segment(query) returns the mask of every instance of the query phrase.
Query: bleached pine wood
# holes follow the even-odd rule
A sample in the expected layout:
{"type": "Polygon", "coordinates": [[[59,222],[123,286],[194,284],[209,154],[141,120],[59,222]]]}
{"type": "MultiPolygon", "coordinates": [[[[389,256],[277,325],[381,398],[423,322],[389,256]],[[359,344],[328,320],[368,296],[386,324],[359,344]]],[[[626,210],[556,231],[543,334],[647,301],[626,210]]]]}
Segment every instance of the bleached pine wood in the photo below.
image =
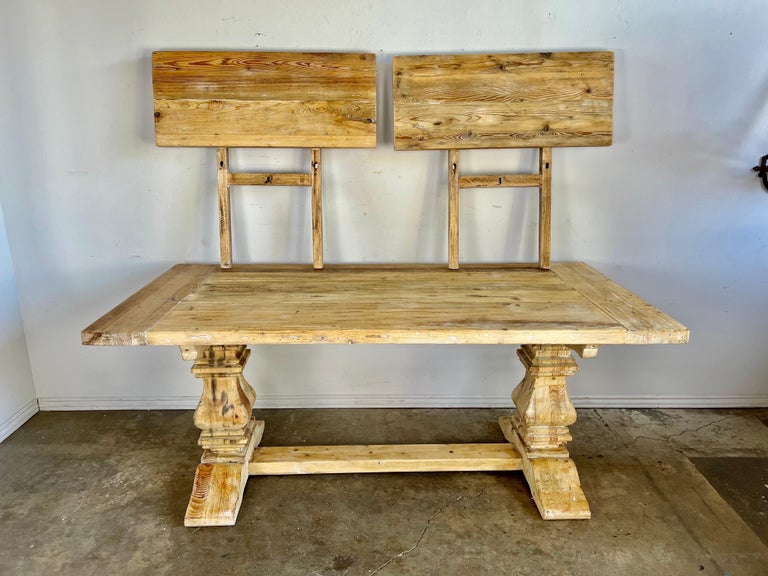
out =
{"type": "Polygon", "coordinates": [[[589,518],[590,511],[566,447],[576,415],[566,390],[566,378],[577,370],[570,351],[593,358],[602,343],[676,343],[688,341],[687,329],[584,264],[551,265],[551,146],[610,145],[612,134],[613,54],[608,52],[396,57],[394,61],[395,145],[398,149],[449,149],[449,271],[432,266],[337,266],[323,271],[320,147],[375,146],[375,57],[370,54],[330,54],[227,52],[160,52],[153,54],[156,139],[159,145],[217,146],[221,268],[231,268],[230,185],[310,185],[312,194],[313,270],[300,266],[245,266],[223,271],[213,266],[176,266],[82,331],[84,344],[178,344],[183,358],[194,362],[192,373],[203,381],[203,394],[194,415],[203,452],[184,522],[188,526],[234,525],[248,474],[278,474],[466,470],[523,470],[544,519],[589,518]],[[482,343],[523,343],[518,353],[527,373],[512,395],[518,415],[499,421],[508,444],[275,447],[257,449],[265,426],[251,415],[255,394],[242,375],[249,353],[246,344],[283,342],[482,343]],[[539,271],[510,265],[459,267],[459,189],[529,185],[540,188],[539,271]],[[231,173],[228,161],[229,146],[283,146],[312,148],[310,174],[231,173]],[[539,174],[459,175],[459,148],[539,147],[539,174]]]}
{"type": "Polygon", "coordinates": [[[313,251],[313,267],[320,270],[323,266],[322,211],[322,187],[321,154],[320,149],[311,149],[310,173],[259,173],[229,172],[228,148],[219,148],[217,154],[218,176],[220,242],[221,250],[221,267],[228,269],[232,267],[231,246],[231,230],[230,185],[251,186],[311,186],[311,212],[313,251]]]}
{"type": "Polygon", "coordinates": [[[449,185],[448,208],[449,268],[455,270],[459,268],[459,214],[460,210],[459,199],[459,152],[455,149],[450,149],[448,155],[449,185]]]}
{"type": "Polygon", "coordinates": [[[520,470],[522,466],[520,457],[512,446],[508,444],[481,443],[477,444],[422,444],[388,445],[262,447],[255,450],[249,466],[250,475],[345,473],[416,472],[464,471],[503,471],[520,470]]]}
{"type": "Polygon", "coordinates": [[[498,423],[506,440],[516,446],[520,446],[525,454],[525,457],[531,459],[552,457],[565,458],[569,458],[569,452],[566,445],[563,444],[556,448],[534,448],[518,443],[519,438],[516,427],[517,423],[516,417],[507,416],[499,418],[498,423]]]}
{"type": "Polygon", "coordinates": [[[229,173],[229,185],[260,186],[311,186],[312,182],[312,175],[308,173],[229,173]]]}
{"type": "Polygon", "coordinates": [[[194,423],[201,431],[199,442],[204,451],[196,472],[192,493],[185,517],[185,526],[234,525],[242,500],[242,495],[248,475],[248,467],[255,445],[260,441],[265,423],[255,421],[251,413],[256,394],[243,376],[242,371],[250,352],[245,346],[232,346],[212,345],[186,349],[182,351],[183,356],[194,359],[192,373],[203,381],[203,391],[200,402],[194,413],[194,423]]]}
{"type": "MultiPolygon", "coordinates": [[[[245,436],[251,412],[256,393],[241,374],[251,352],[243,345],[232,346],[220,345],[211,345],[199,350],[191,372],[196,376],[202,379],[204,388],[201,400],[194,414],[195,425],[202,430],[199,443],[206,449],[225,452],[232,443],[232,435],[245,436]],[[222,442],[218,441],[219,437],[223,438],[222,442]]],[[[245,440],[241,438],[236,444],[240,445],[245,444],[245,440]]]]}
{"type": "Polygon", "coordinates": [[[262,147],[376,147],[376,66],[374,54],[342,53],[168,51],[154,53],[152,59],[156,143],[161,146],[262,147]]]}
{"type": "Polygon", "coordinates": [[[458,162],[459,150],[449,150],[449,269],[459,269],[459,190],[463,188],[516,187],[539,187],[538,267],[542,269],[549,269],[551,261],[551,164],[552,152],[551,148],[541,148],[539,155],[539,172],[535,174],[519,174],[507,175],[503,174],[460,176],[458,162]]]}
{"type": "Polygon", "coordinates": [[[178,304],[180,300],[194,292],[201,282],[218,268],[214,264],[179,264],[170,269],[128,298],[82,331],[81,336],[83,345],[114,345],[118,346],[147,344],[146,331],[178,304]]]}
{"type": "Polygon", "coordinates": [[[459,188],[480,188],[503,187],[539,187],[541,184],[541,174],[500,174],[498,175],[468,175],[459,177],[459,188]]]}
{"type": "Polygon", "coordinates": [[[524,378],[513,392],[512,397],[517,409],[517,416],[500,418],[499,423],[503,433],[521,456],[523,470],[542,519],[589,519],[591,515],[588,503],[581,487],[575,464],[569,457],[566,443],[572,439],[568,427],[576,421],[576,412],[566,390],[567,378],[579,369],[571,355],[571,347],[561,346],[524,345],[517,351],[526,371],[524,378]]]}
{"type": "Polygon", "coordinates": [[[599,346],[595,345],[572,345],[568,347],[574,351],[582,358],[591,358],[596,357],[599,351],[599,346]]]}
{"type": "Polygon", "coordinates": [[[555,264],[552,271],[561,279],[577,290],[598,307],[614,318],[633,334],[632,343],[683,343],[688,341],[688,330],[681,324],[663,312],[589,266],[573,262],[555,264]]]}
{"type": "Polygon", "coordinates": [[[514,434],[512,444],[521,455],[522,469],[540,514],[544,520],[568,520],[591,519],[591,512],[587,499],[581,487],[579,476],[574,462],[569,458],[554,457],[550,458],[530,458],[526,452],[525,447],[518,434],[514,434]]]}
{"type": "Polygon", "coordinates": [[[398,56],[393,57],[393,81],[395,148],[399,150],[579,146],[599,146],[612,144],[613,75],[613,52],[604,51],[525,54],[477,54],[398,56]]]}
{"type": "Polygon", "coordinates": [[[539,266],[543,269],[549,269],[551,262],[551,200],[552,148],[541,148],[539,155],[539,169],[541,181],[539,196],[539,266]]]}
{"type": "Polygon", "coordinates": [[[513,423],[525,446],[531,449],[559,449],[572,439],[568,428],[576,419],[576,412],[567,392],[566,385],[567,377],[576,373],[578,367],[571,354],[571,349],[566,346],[540,345],[523,345],[518,351],[518,355],[526,371],[524,378],[513,391],[512,398],[517,409],[517,416],[513,418],[513,423]]]}
{"type": "Polygon", "coordinates": [[[313,269],[323,269],[323,227],[322,194],[322,176],[321,149],[313,148],[311,152],[311,204],[312,208],[311,212],[312,226],[313,250],[313,269]]]}
{"type": "Polygon", "coordinates": [[[236,265],[227,272],[213,266],[179,265],[83,331],[84,344],[114,345],[137,344],[195,346],[212,342],[230,344],[291,343],[465,343],[592,345],[637,343],[681,343],[687,341],[688,330],[583,263],[553,264],[552,271],[497,265],[464,265],[456,272],[438,265],[327,265],[321,272],[306,265],[236,265]]]}
{"type": "Polygon", "coordinates": [[[231,268],[232,264],[231,215],[229,180],[229,171],[228,148],[217,148],[218,214],[220,245],[220,264],[221,268],[231,268]]]}
{"type": "Polygon", "coordinates": [[[242,501],[242,495],[248,478],[247,466],[240,464],[206,464],[202,463],[197,466],[192,492],[184,518],[184,526],[189,527],[218,526],[231,526],[235,524],[242,501]]]}

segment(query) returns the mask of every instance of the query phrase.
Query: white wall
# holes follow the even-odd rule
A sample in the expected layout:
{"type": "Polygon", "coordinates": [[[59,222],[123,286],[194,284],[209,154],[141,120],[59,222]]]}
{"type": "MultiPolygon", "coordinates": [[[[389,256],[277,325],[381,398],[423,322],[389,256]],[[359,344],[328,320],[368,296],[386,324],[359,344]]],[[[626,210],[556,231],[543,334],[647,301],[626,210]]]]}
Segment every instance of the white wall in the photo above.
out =
{"type": "MultiPolygon", "coordinates": [[[[393,152],[389,78],[393,53],[613,49],[616,53],[615,146],[554,151],[554,258],[588,262],[690,326],[693,338],[688,346],[606,347],[573,380],[572,392],[580,404],[752,405],[768,403],[768,359],[764,340],[768,305],[768,198],[750,169],[768,149],[768,45],[765,41],[764,2],[486,1],[242,1],[130,2],[19,0],[2,2],[0,87],[1,153],[4,162],[2,195],[36,386],[42,408],[172,406],[193,404],[200,387],[174,348],[84,348],[78,331],[173,263],[217,260],[214,152],[200,149],[162,149],[154,147],[149,56],[156,49],[372,50],[379,58],[379,147],[375,150],[329,151],[325,157],[326,261],[445,261],[445,157],[438,152],[393,152]]],[[[512,349],[503,347],[373,346],[273,347],[256,348],[247,374],[260,393],[260,405],[384,405],[509,404],[509,393],[521,374],[512,349]]],[[[244,260],[310,260],[307,191],[243,190],[235,194],[235,257],[244,260]]],[[[462,197],[463,257],[469,260],[510,260],[531,252],[535,221],[531,199],[508,191],[482,191],[462,197]],[[520,243],[512,243],[519,228],[525,233],[520,243]]],[[[308,154],[270,150],[235,153],[235,166],[302,168],[308,154]]],[[[466,171],[497,167],[532,170],[535,160],[530,152],[487,152],[469,155],[466,171]]]]}
{"type": "Polygon", "coordinates": [[[35,389],[33,383],[23,326],[18,301],[13,264],[8,245],[2,207],[0,202],[0,366],[3,370],[0,374],[0,442],[38,411],[35,389]]]}

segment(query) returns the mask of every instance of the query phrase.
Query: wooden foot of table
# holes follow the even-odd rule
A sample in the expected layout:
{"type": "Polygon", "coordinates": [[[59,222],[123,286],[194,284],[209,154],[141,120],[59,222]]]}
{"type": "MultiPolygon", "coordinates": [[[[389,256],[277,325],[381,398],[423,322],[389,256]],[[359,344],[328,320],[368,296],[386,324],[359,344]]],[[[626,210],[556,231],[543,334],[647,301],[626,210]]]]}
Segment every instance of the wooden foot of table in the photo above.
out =
{"type": "Polygon", "coordinates": [[[265,423],[253,419],[251,412],[256,394],[241,374],[250,352],[245,346],[205,346],[182,349],[183,358],[194,360],[192,371],[195,376],[203,380],[203,395],[194,415],[195,425],[201,429],[199,443],[204,449],[201,461],[197,468],[192,492],[184,521],[185,526],[219,526],[234,525],[241,505],[244,488],[249,475],[248,466],[255,447],[260,442],[265,423]]]}
{"type": "Polygon", "coordinates": [[[188,527],[205,526],[230,526],[235,524],[242,501],[244,489],[249,475],[249,463],[255,447],[260,441],[264,428],[264,422],[251,420],[249,428],[248,441],[244,448],[244,462],[206,462],[205,458],[197,467],[192,492],[185,516],[184,525],[188,527]]]}
{"type": "Polygon", "coordinates": [[[501,417],[499,422],[506,438],[521,456],[521,466],[534,500],[543,519],[552,520],[589,519],[591,515],[588,502],[583,492],[575,464],[568,456],[567,450],[561,457],[539,457],[525,445],[515,428],[514,419],[509,417],[501,417]]]}
{"type": "MultiPolygon", "coordinates": [[[[517,352],[526,370],[524,378],[514,391],[512,396],[517,408],[517,417],[502,417],[499,422],[506,439],[515,447],[522,459],[522,468],[535,502],[542,517],[547,520],[560,519],[589,519],[591,514],[587,500],[582,490],[575,464],[569,457],[566,443],[572,439],[568,428],[576,419],[576,411],[566,391],[566,378],[577,371],[578,367],[571,355],[571,348],[564,346],[524,345],[517,352]]],[[[598,350],[594,347],[582,347],[576,350],[585,357],[593,357],[598,350]]]]}

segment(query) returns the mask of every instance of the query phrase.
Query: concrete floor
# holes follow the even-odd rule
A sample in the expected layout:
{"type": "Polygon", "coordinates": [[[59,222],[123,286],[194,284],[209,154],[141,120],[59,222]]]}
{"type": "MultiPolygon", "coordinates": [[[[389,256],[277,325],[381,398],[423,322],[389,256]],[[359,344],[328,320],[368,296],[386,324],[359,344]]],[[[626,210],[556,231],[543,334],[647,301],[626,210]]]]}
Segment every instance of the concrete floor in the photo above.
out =
{"type": "MultiPolygon", "coordinates": [[[[184,529],[182,521],[199,452],[190,411],[39,413],[0,446],[0,575],[160,575],[174,574],[281,575],[467,575],[471,574],[580,575],[768,575],[768,547],[694,466],[690,459],[734,458],[733,475],[740,475],[738,460],[768,459],[768,428],[761,420],[768,412],[729,410],[580,410],[570,446],[594,515],[591,521],[542,522],[521,473],[467,473],[306,476],[250,478],[237,525],[231,528],[184,529]]],[[[485,441],[504,441],[495,423],[502,410],[257,410],[257,416],[267,422],[264,445],[485,441]]],[[[768,500],[753,505],[759,518],[768,514],[768,500]]]]}

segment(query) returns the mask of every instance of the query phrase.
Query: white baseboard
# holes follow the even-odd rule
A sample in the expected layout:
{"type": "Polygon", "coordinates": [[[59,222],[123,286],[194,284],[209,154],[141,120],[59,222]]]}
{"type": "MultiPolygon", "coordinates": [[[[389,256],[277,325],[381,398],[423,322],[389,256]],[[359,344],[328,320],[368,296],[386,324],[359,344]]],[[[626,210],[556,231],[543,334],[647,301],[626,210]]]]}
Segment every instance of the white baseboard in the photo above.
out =
{"type": "MultiPolygon", "coordinates": [[[[295,408],[501,408],[513,408],[511,397],[432,395],[278,395],[259,394],[254,409],[295,408]]],[[[576,408],[745,408],[768,407],[768,394],[756,395],[728,396],[605,395],[599,396],[571,396],[576,408]]],[[[199,400],[199,396],[176,396],[172,397],[82,397],[75,398],[43,397],[38,399],[40,411],[91,410],[140,410],[163,409],[195,409],[199,400]]],[[[20,421],[22,423],[37,411],[36,409],[20,421]]],[[[0,441],[3,437],[4,425],[0,430],[0,441]]]]}
{"type": "Polygon", "coordinates": [[[760,394],[758,395],[719,396],[685,396],[663,395],[638,395],[634,396],[624,395],[577,396],[571,396],[576,408],[759,408],[768,407],[768,394],[760,394]]]}
{"type": "MultiPolygon", "coordinates": [[[[512,407],[511,397],[483,397],[440,395],[411,395],[407,396],[393,395],[280,395],[258,394],[254,409],[299,408],[432,408],[463,407],[512,407]]],[[[73,398],[39,397],[40,409],[44,411],[85,410],[187,409],[194,409],[199,401],[199,396],[179,396],[177,397],[138,397],[124,398],[114,397],[92,398],[73,398]]]]}
{"type": "Polygon", "coordinates": [[[25,405],[4,422],[0,423],[0,443],[8,437],[20,427],[40,410],[37,400],[32,400],[25,405]]]}

